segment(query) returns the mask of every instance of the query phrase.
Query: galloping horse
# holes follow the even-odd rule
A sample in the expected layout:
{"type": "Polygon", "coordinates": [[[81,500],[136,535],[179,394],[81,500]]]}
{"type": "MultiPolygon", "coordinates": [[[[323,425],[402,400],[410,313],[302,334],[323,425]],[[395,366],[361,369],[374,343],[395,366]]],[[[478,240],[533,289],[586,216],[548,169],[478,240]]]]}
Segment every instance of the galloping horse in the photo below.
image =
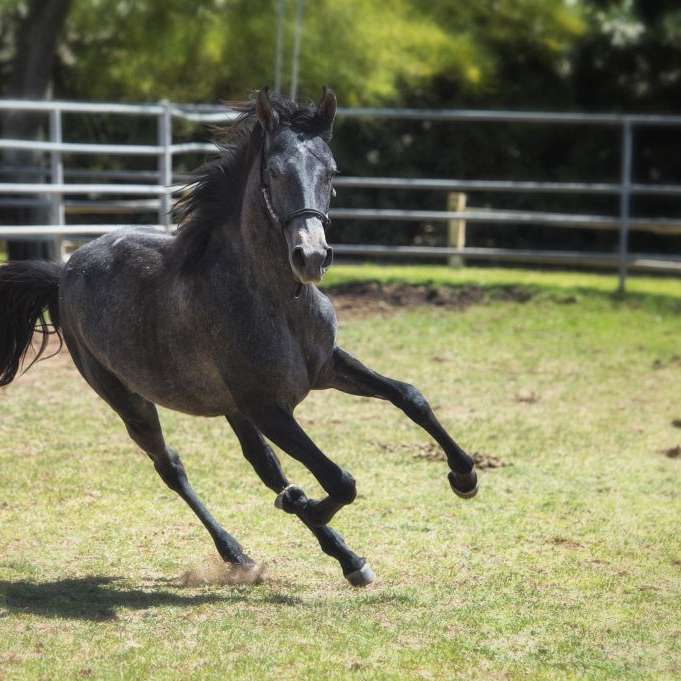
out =
{"type": "Polygon", "coordinates": [[[12,262],[0,267],[0,386],[12,382],[25,356],[36,328],[44,333],[36,359],[46,349],[47,315],[86,381],[121,417],[131,437],[150,458],[163,481],[183,498],[208,530],[222,559],[238,570],[255,568],[255,563],[209,513],[190,485],[179,455],[165,444],[155,404],[197,416],[225,416],[239,440],[245,456],[264,483],[276,494],[275,507],[295,515],[315,534],[323,551],[338,560],[350,584],[363,587],[375,578],[367,562],[348,548],[341,536],[327,525],[340,508],[356,499],[356,480],[319,449],[295,420],[294,409],[313,390],[333,388],[351,394],[388,400],[424,429],[443,447],[449,466],[449,482],[454,493],[467,499],[478,492],[473,462],[440,425],[422,394],[412,385],[377,374],[336,344],[336,317],[331,302],[316,288],[333,259],[325,234],[336,166],[329,147],[336,110],[335,93],[325,88],[318,106],[303,106],[262,89],[253,104],[246,104],[218,158],[198,171],[195,181],[176,205],[180,226],[174,235],[138,230],[119,230],[96,239],[76,251],[65,265],[42,261],[12,262]],[[290,484],[267,440],[308,467],[328,496],[319,500],[308,498],[301,488],[290,484]]]}

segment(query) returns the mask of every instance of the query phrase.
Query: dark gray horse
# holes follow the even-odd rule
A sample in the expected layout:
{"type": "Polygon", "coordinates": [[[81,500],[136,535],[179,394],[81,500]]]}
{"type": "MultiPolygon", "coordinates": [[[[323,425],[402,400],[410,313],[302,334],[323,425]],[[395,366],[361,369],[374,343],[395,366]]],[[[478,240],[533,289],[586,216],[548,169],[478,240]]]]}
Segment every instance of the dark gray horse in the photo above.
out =
{"type": "Polygon", "coordinates": [[[336,317],[330,301],[316,287],[333,259],[324,234],[336,167],[329,145],[336,108],[336,96],[326,88],[318,106],[302,106],[260,90],[254,105],[246,106],[218,160],[203,168],[177,207],[181,226],[175,236],[133,230],[110,233],[80,248],[65,265],[43,262],[16,262],[0,267],[0,385],[8,384],[15,377],[36,327],[46,333],[45,309],[88,384],[120,415],[132,439],[147,453],[164,482],[184,499],[209,531],[223,560],[242,570],[255,565],[236,540],[219,525],[192,490],[179,455],[165,444],[155,404],[198,416],[225,416],[240,441],[244,454],[264,483],[277,494],[275,506],[297,516],[315,534],[323,551],[338,560],[349,583],[362,586],[374,580],[372,571],[327,524],[341,507],[356,499],[356,480],[316,447],[297,422],[292,412],[311,390],[332,388],[356,395],[387,399],[423,428],[442,446],[450,466],[449,483],[457,495],[470,498],[478,491],[473,462],[439,424],[421,393],[414,386],[376,374],[336,344],[336,317]],[[309,468],[329,496],[313,500],[287,480],[267,439],[309,468]]]}

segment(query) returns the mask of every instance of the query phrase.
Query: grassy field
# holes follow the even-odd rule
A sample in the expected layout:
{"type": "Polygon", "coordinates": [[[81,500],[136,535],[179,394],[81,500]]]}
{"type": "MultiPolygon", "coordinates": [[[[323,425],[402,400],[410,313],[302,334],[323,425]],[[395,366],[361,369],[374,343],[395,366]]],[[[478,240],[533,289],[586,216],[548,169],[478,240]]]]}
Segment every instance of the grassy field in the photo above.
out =
{"type": "MultiPolygon", "coordinates": [[[[312,536],[294,519],[272,508],[272,498],[241,456],[235,437],[221,419],[203,420],[162,412],[167,440],[182,453],[193,484],[215,514],[268,569],[267,580],[256,586],[180,587],[180,574],[211,559],[211,541],[188,509],[163,486],[147,459],[132,445],[113,412],[86,387],[64,355],[38,365],[0,395],[0,679],[530,679],[681,678],[681,455],[681,352],[681,281],[632,278],[627,299],[612,298],[613,277],[504,270],[355,267],[334,268],[328,281],[331,286],[360,281],[482,287],[483,300],[464,309],[385,306],[379,315],[345,314],[341,322],[341,344],[379,370],[419,385],[461,445],[502,465],[481,471],[481,494],[467,502],[451,495],[445,465],[422,432],[386,404],[330,392],[312,394],[296,414],[321,447],[356,476],[360,496],[333,523],[357,552],[368,557],[379,579],[365,591],[350,589],[335,562],[321,554],[312,536]]],[[[319,488],[299,465],[285,457],[288,476],[314,494],[319,488]]]]}

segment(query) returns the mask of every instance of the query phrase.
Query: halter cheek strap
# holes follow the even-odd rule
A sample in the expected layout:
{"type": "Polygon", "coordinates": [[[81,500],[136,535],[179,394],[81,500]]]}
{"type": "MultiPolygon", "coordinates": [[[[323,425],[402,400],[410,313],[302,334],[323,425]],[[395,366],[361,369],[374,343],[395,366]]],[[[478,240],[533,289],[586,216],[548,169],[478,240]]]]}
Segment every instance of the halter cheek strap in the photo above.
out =
{"type": "Polygon", "coordinates": [[[260,187],[264,202],[268,213],[273,222],[283,229],[295,218],[306,215],[318,218],[322,223],[325,228],[331,224],[331,220],[327,213],[322,212],[316,209],[305,207],[291,211],[282,218],[276,212],[272,204],[269,186],[266,180],[265,167],[266,143],[263,143],[262,151],[260,161],[260,187]]]}

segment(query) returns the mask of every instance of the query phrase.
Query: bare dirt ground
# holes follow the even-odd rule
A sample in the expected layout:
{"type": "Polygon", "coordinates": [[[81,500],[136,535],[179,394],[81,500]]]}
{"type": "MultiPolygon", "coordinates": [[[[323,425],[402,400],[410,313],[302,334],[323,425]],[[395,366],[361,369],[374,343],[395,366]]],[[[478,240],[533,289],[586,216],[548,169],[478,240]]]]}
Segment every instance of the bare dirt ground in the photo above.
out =
{"type": "Polygon", "coordinates": [[[462,310],[476,304],[480,304],[490,300],[505,300],[515,302],[525,302],[531,299],[531,294],[526,290],[515,287],[492,289],[473,286],[452,288],[444,286],[423,285],[387,284],[372,282],[337,286],[326,292],[334,304],[337,311],[345,316],[364,317],[389,314],[405,307],[414,306],[431,305],[453,310],[462,310]]]}

